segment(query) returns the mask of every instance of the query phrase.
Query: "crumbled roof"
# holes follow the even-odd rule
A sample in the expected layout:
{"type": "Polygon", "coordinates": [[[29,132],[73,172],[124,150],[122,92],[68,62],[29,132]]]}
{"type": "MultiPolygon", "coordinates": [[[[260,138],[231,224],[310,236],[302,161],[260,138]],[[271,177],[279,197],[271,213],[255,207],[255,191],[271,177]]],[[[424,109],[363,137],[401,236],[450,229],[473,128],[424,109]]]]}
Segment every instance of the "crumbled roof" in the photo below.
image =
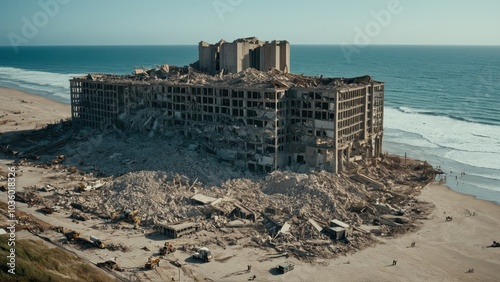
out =
{"type": "Polygon", "coordinates": [[[371,76],[367,75],[353,78],[332,78],[312,76],[306,76],[297,74],[285,73],[276,69],[271,69],[267,71],[261,71],[251,68],[245,70],[241,72],[237,73],[211,75],[198,71],[191,67],[180,67],[168,65],[164,65],[149,69],[137,69],[130,75],[92,74],[82,77],[75,77],[74,79],[84,80],[101,81],[111,83],[134,84],[154,84],[177,85],[197,85],[201,86],[206,85],[224,87],[230,86],[236,88],[273,89],[287,89],[292,87],[305,88],[312,88],[338,90],[346,89],[362,85],[368,85],[372,83],[380,83],[373,80],[371,76]]]}

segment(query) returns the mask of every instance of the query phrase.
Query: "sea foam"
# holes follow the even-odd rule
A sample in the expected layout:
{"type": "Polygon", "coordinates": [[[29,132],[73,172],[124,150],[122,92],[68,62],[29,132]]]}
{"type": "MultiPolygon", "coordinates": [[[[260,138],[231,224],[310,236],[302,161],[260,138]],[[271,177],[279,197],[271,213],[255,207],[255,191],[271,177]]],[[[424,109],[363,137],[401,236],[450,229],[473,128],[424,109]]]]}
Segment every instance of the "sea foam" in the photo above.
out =
{"type": "Polygon", "coordinates": [[[397,136],[386,135],[392,142],[408,144],[416,146],[431,148],[437,146],[443,148],[443,157],[449,158],[459,162],[477,167],[482,167],[500,170],[500,126],[491,125],[465,121],[443,116],[429,115],[406,109],[404,110],[385,107],[384,112],[385,112],[384,121],[384,128],[402,131],[408,133],[397,136]]]}
{"type": "Polygon", "coordinates": [[[64,102],[68,103],[70,99],[69,79],[75,76],[79,76],[83,74],[65,74],[39,71],[35,71],[9,67],[0,67],[0,86],[14,88],[45,96],[64,102]]]}

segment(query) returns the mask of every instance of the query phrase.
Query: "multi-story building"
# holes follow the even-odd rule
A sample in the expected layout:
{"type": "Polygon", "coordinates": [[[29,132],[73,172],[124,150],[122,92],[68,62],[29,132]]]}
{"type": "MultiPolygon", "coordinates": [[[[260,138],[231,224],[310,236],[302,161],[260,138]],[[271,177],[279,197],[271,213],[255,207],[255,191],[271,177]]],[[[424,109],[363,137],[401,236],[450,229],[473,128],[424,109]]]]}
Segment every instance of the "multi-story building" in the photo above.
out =
{"type": "Polygon", "coordinates": [[[248,69],[235,74],[213,76],[198,72],[189,67],[181,68],[164,66],[159,69],[136,73],[131,76],[100,75],[96,74],[71,79],[72,120],[75,127],[87,126],[96,127],[112,126],[138,128],[129,121],[138,114],[148,110],[147,119],[139,124],[144,128],[167,135],[173,132],[193,139],[204,149],[227,161],[250,170],[267,172],[289,166],[305,165],[337,172],[342,171],[348,162],[370,157],[378,156],[382,153],[384,84],[366,76],[351,79],[310,77],[291,74],[274,69],[266,72],[248,69]]]}
{"type": "Polygon", "coordinates": [[[271,68],[277,69],[287,73],[290,72],[290,44],[286,41],[275,41],[267,42],[261,41],[254,37],[236,39],[231,43],[221,40],[215,44],[210,44],[203,41],[199,43],[199,52],[198,69],[206,73],[213,74],[223,71],[227,73],[237,73],[248,68],[253,68],[259,70],[267,70],[271,68]]]}

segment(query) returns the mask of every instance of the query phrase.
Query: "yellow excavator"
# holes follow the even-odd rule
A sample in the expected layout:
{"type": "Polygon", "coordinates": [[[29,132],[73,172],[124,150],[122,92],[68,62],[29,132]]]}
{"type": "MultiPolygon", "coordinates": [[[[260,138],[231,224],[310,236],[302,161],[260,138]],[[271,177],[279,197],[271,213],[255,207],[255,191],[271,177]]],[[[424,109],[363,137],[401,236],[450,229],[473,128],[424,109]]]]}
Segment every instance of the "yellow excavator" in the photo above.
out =
{"type": "Polygon", "coordinates": [[[145,264],[145,268],[148,269],[154,269],[159,266],[160,258],[161,257],[153,257],[153,256],[148,258],[148,262],[145,264]]]}
{"type": "Polygon", "coordinates": [[[176,251],[176,248],[169,242],[165,242],[164,246],[159,250],[160,255],[164,255],[172,253],[176,251]]]}

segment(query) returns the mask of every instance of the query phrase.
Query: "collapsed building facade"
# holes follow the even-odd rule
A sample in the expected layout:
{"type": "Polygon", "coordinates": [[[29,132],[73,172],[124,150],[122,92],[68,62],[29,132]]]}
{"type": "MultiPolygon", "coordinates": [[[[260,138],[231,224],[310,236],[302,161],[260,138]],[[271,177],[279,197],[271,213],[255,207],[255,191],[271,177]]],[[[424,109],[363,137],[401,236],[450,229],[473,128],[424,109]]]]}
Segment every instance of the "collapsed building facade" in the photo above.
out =
{"type": "MultiPolygon", "coordinates": [[[[251,171],[269,172],[281,168],[304,165],[336,172],[342,171],[348,162],[378,156],[382,153],[384,84],[366,76],[348,79],[303,76],[288,73],[288,64],[275,60],[277,66],[271,66],[265,71],[256,70],[251,64],[237,65],[241,61],[239,56],[232,57],[235,62],[223,64],[238,66],[213,76],[221,54],[210,56],[210,68],[202,72],[192,67],[178,67],[166,65],[149,70],[137,70],[131,75],[90,74],[82,77],[76,77],[70,80],[73,124],[75,128],[86,126],[101,128],[111,125],[121,128],[128,128],[171,136],[178,134],[194,139],[194,146],[214,154],[219,158],[251,171]]],[[[206,54],[201,50],[204,43],[200,43],[199,61],[192,66],[203,69],[206,54]]],[[[274,57],[287,58],[282,53],[285,48],[274,48],[274,57]]]]}
{"type": "Polygon", "coordinates": [[[222,72],[236,73],[244,70],[248,68],[253,68],[259,70],[267,70],[271,68],[277,69],[287,73],[290,73],[290,44],[286,41],[279,41],[275,40],[270,42],[261,41],[254,37],[237,39],[231,43],[221,40],[215,44],[210,44],[203,41],[199,43],[199,57],[197,69],[203,72],[211,74],[222,72]]]}

